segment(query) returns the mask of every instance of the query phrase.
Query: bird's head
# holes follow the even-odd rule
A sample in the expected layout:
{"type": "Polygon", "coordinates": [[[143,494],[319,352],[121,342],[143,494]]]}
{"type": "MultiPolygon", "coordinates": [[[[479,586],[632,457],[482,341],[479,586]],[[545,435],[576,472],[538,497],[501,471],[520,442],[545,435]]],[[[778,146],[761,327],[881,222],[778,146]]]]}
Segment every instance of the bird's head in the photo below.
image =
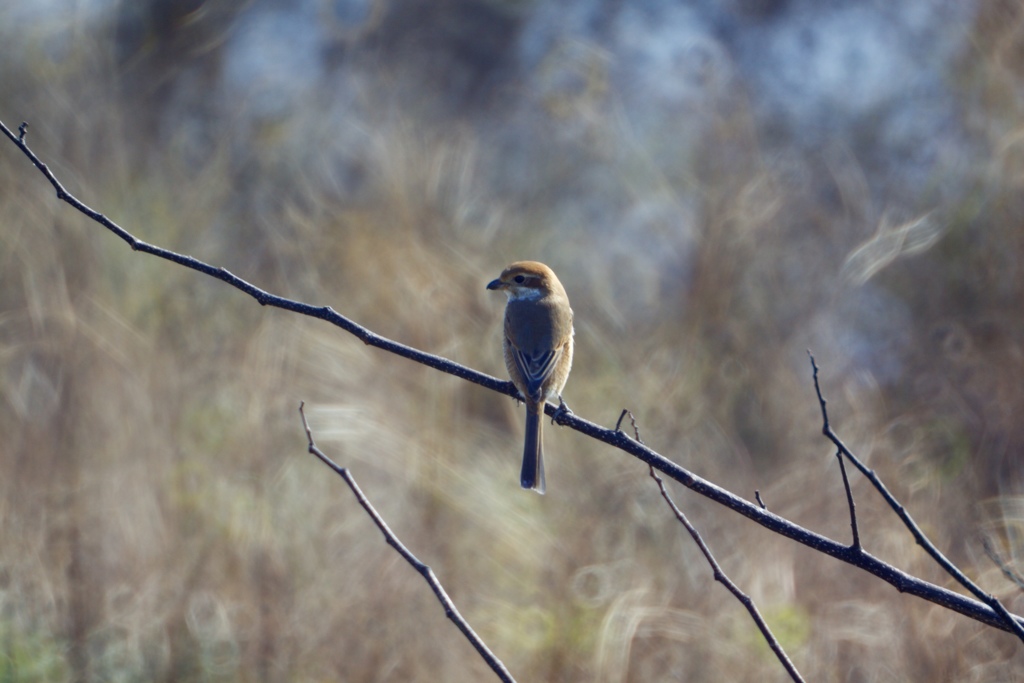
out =
{"type": "Polygon", "coordinates": [[[565,291],[554,272],[543,263],[532,261],[522,261],[513,263],[504,269],[499,277],[488,284],[487,289],[504,291],[510,300],[522,300],[539,299],[552,294],[558,294],[565,297],[565,291]]]}

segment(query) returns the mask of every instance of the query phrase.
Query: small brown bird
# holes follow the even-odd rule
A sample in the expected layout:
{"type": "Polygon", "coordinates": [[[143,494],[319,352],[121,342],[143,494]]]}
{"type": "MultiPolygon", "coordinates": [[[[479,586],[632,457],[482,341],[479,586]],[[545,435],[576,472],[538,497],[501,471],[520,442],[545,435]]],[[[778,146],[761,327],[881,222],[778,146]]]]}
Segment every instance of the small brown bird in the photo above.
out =
{"type": "Polygon", "coordinates": [[[508,299],[505,311],[503,347],[505,363],[511,379],[524,398],[526,405],[526,428],[521,480],[522,487],[544,493],[545,489],[541,425],[545,402],[558,398],[561,410],[568,410],[560,396],[570,372],[573,355],[573,313],[563,286],[550,268],[540,262],[522,261],[509,265],[499,277],[488,284],[487,289],[504,291],[508,299]]]}

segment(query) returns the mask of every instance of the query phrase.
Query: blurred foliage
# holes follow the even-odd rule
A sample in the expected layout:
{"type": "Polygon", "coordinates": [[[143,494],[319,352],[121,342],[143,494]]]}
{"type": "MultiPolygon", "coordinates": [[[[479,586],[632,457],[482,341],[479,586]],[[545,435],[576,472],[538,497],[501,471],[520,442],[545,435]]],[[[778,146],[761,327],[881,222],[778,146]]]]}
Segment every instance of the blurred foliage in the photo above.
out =
{"type": "Polygon", "coordinates": [[[40,682],[68,679],[67,664],[61,651],[60,641],[49,634],[35,633],[25,626],[6,623],[0,626],[0,636],[4,644],[4,656],[0,661],[0,681],[11,681],[40,682]]]}
{"type": "MultiPolygon", "coordinates": [[[[911,149],[892,143],[884,106],[825,137],[766,114],[738,59],[691,35],[663,55],[642,39],[621,54],[611,47],[636,15],[566,12],[565,24],[590,26],[587,36],[546,36],[544,4],[486,1],[300,4],[310,15],[265,2],[191,1],[77,4],[79,14],[0,7],[0,116],[9,127],[27,118],[30,143],[72,192],[146,241],[197,256],[279,294],[331,307],[382,334],[500,376],[501,302],[483,286],[512,259],[539,258],[559,272],[577,313],[577,363],[565,394],[575,412],[609,426],[629,406],[650,446],[742,496],[759,490],[771,510],[837,539],[849,537],[848,513],[833,455],[823,440],[805,348],[816,352],[834,425],[950,556],[1019,614],[1023,600],[980,549],[986,533],[1015,567],[1022,556],[1024,414],[1024,166],[1021,141],[1024,15],[1016,2],[983,2],[943,82],[951,88],[950,132],[911,149]]],[[[490,675],[418,578],[386,545],[339,480],[306,454],[296,406],[304,399],[320,446],[351,470],[397,534],[436,571],[462,612],[521,681],[785,680],[744,611],[720,586],[638,462],[562,429],[546,428],[550,493],[541,499],[516,486],[523,415],[514,402],[371,349],[324,324],[261,307],[220,283],[137,253],[54,199],[47,184],[9,144],[0,156],[0,529],[0,681],[486,680],[490,675]]],[[[1015,639],[927,604],[896,596],[888,585],[779,539],[676,487],[675,495],[735,582],[756,600],[807,680],[1011,680],[1024,658],[1015,639]]],[[[853,481],[866,549],[916,575],[949,585],[861,479],[853,481]]],[[[726,2],[736,24],[762,30],[794,3],[726,2]]]]}

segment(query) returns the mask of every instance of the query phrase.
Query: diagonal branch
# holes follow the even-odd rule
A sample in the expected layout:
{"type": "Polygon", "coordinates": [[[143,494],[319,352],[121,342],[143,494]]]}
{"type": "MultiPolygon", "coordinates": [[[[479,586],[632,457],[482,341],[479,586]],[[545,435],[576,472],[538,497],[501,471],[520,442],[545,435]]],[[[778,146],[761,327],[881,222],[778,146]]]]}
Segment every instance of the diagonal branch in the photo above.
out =
{"type": "Polygon", "coordinates": [[[874,471],[870,469],[844,444],[831,427],[827,411],[827,402],[823,397],[818,379],[818,367],[812,354],[808,351],[812,366],[815,389],[823,417],[822,432],[837,448],[874,486],[903,522],[920,546],[950,575],[999,615],[1005,627],[1024,641],[1024,627],[1019,618],[1011,615],[995,596],[984,591],[972,581],[941,552],[926,536],[903,505],[890,492],[874,471]]]}
{"type": "MultiPolygon", "coordinates": [[[[634,456],[669,477],[696,492],[744,516],[769,530],[870,573],[893,585],[898,591],[911,594],[945,607],[983,623],[1004,630],[1024,629],[1024,619],[1012,616],[1009,622],[1004,614],[986,602],[980,602],[914,577],[883,561],[798,525],[736,495],[694,474],[616,429],[612,430],[564,411],[557,417],[556,422],[634,456]]],[[[518,395],[512,383],[495,378],[436,355],[430,354],[383,337],[357,324],[326,306],[314,306],[271,294],[221,268],[207,264],[194,258],[151,245],[140,240],[102,214],[92,209],[70,194],[31,150],[23,136],[16,136],[0,121],[0,129],[30,160],[56,189],[58,198],[114,233],[135,250],[151,254],[218,279],[253,297],[260,303],[324,320],[349,332],[367,344],[456,376],[512,397],[518,395]]],[[[548,415],[555,417],[558,408],[548,403],[544,408],[548,415]]]]}
{"type": "Polygon", "coordinates": [[[490,650],[482,639],[478,636],[458,610],[430,567],[421,561],[401,542],[370,502],[347,469],[338,465],[315,444],[311,429],[304,413],[304,402],[299,405],[299,411],[308,442],[308,451],[319,459],[343,479],[350,488],[358,501],[384,536],[387,543],[391,546],[421,575],[431,588],[444,609],[446,615],[466,637],[484,660],[504,683],[516,683],[504,665],[490,650]]]}
{"type": "MultiPolygon", "coordinates": [[[[744,607],[748,612],[770,647],[793,681],[803,683],[804,680],[773,633],[752,599],[736,585],[722,569],[701,535],[671,497],[662,479],[655,471],[653,467],[649,467],[650,476],[657,482],[661,495],[677,519],[687,530],[713,570],[714,579],[723,584],[744,607]]],[[[643,444],[635,418],[631,411],[624,409],[618,421],[619,425],[627,413],[634,431],[635,439],[643,444]]]]}
{"type": "Polygon", "coordinates": [[[753,599],[738,587],[721,568],[700,534],[673,500],[665,487],[664,480],[649,466],[650,476],[657,482],[661,495],[670,507],[679,522],[683,524],[702,552],[713,571],[714,579],[724,585],[744,607],[748,612],[770,647],[793,681],[803,683],[804,679],[772,632],[753,599]]]}

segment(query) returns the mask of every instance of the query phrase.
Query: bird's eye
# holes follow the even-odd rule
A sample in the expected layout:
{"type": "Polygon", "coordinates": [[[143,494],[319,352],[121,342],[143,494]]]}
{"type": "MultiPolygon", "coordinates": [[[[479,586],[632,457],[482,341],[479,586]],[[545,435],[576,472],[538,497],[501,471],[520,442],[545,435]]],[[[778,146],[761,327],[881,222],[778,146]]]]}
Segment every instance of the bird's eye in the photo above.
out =
{"type": "Polygon", "coordinates": [[[526,280],[525,276],[520,274],[520,275],[515,276],[514,281],[517,283],[521,284],[526,280]]]}

